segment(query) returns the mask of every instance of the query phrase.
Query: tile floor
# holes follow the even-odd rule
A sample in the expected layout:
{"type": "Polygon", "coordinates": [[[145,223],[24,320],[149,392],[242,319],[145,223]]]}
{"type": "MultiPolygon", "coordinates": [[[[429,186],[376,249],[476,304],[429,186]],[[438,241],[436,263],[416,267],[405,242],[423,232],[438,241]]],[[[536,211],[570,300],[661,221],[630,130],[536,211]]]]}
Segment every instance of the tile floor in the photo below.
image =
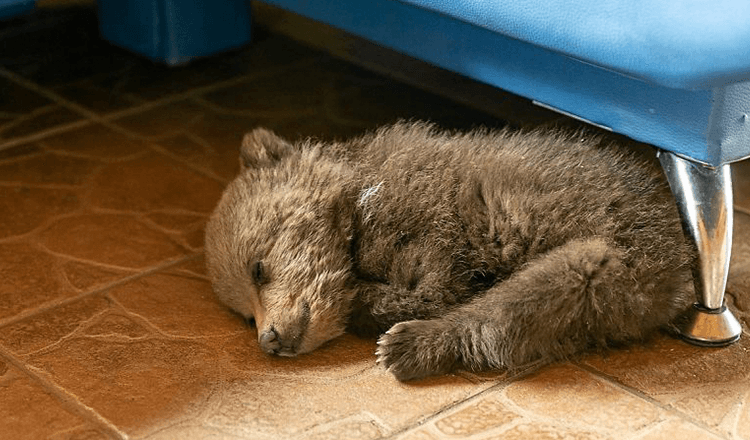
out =
{"type": "MultiPolygon", "coordinates": [[[[398,383],[374,363],[375,341],[346,336],[309,355],[295,359],[274,359],[259,352],[253,330],[217,303],[207,282],[202,259],[202,225],[235,170],[240,135],[254,126],[265,125],[288,137],[343,138],[400,117],[432,119],[450,127],[561,122],[559,118],[514,97],[498,98],[499,115],[479,111],[362,69],[258,26],[254,44],[244,49],[174,69],[158,66],[97,40],[95,13],[89,6],[41,11],[30,17],[0,23],[0,335],[0,439],[87,439],[110,438],[157,439],[527,439],[750,439],[750,336],[726,349],[699,349],[663,336],[646,345],[552,366],[524,377],[508,377],[501,372],[476,375],[463,372],[409,384],[398,383]]],[[[750,163],[738,163],[734,169],[736,202],[735,247],[728,290],[731,305],[746,324],[750,305],[750,163]]]]}

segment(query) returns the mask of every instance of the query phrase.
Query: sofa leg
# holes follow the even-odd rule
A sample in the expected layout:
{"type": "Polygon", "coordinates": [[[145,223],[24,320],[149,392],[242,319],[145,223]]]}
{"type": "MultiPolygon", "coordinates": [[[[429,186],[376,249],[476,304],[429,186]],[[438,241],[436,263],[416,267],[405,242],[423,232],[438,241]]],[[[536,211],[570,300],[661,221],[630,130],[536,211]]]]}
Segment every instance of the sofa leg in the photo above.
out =
{"type": "Polygon", "coordinates": [[[694,275],[697,303],[689,310],[680,328],[682,338],[691,343],[704,346],[722,346],[730,344],[738,340],[742,330],[741,325],[724,304],[724,294],[728,275],[732,241],[733,217],[733,204],[730,166],[726,164],[718,168],[713,168],[695,163],[679,157],[669,152],[661,151],[659,158],[677,203],[688,239],[693,240],[698,252],[698,262],[694,275]]]}

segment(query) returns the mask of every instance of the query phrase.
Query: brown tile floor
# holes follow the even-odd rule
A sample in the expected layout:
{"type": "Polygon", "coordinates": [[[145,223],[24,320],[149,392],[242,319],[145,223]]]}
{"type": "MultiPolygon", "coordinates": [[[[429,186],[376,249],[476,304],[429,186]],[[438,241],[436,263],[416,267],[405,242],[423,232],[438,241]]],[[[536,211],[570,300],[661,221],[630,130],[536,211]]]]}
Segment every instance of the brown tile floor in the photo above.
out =
{"type": "MultiPolygon", "coordinates": [[[[512,378],[499,373],[476,375],[464,373],[401,385],[374,363],[374,341],[345,336],[310,355],[295,359],[273,359],[258,351],[254,331],[216,302],[205,277],[202,258],[202,227],[223,187],[235,173],[240,136],[254,125],[266,125],[286,136],[346,137],[399,117],[432,119],[451,127],[506,124],[503,120],[364,70],[261,29],[249,48],[175,69],[160,67],[97,40],[95,16],[89,7],[40,12],[31,17],[0,24],[0,288],[0,438],[92,439],[99,438],[198,439],[368,439],[384,437],[404,439],[673,439],[750,439],[750,337],[727,349],[699,349],[663,336],[646,345],[549,367],[527,377],[512,378]]],[[[735,244],[729,287],[731,303],[746,324],[750,303],[750,163],[738,163],[734,169],[737,206],[735,244]]],[[[520,124],[561,121],[519,99],[506,96],[504,118],[520,124]]]]}

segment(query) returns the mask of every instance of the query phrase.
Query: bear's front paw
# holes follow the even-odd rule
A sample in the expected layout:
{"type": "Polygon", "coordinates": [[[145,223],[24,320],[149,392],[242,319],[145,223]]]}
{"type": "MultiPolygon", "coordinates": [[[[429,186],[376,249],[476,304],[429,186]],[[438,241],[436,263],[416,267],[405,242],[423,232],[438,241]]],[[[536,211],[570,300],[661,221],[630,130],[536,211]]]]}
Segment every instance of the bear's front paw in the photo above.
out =
{"type": "Polygon", "coordinates": [[[458,360],[455,351],[455,333],[446,328],[445,324],[437,320],[417,320],[401,322],[395,325],[378,339],[376,355],[378,364],[382,365],[400,381],[419,379],[429,376],[449,372],[458,360]]]}

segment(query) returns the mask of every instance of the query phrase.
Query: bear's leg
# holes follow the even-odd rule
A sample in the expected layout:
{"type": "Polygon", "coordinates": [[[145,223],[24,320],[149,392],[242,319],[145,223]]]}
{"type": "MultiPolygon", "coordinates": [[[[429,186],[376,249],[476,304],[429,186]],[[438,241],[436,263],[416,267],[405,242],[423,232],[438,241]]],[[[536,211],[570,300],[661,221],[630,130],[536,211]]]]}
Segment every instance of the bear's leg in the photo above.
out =
{"type": "Polygon", "coordinates": [[[378,361],[401,380],[415,379],[435,374],[445,373],[459,366],[474,370],[490,368],[519,368],[566,358],[593,346],[604,346],[611,341],[624,341],[641,338],[648,332],[666,323],[684,307],[682,297],[687,298],[689,287],[675,287],[689,283],[686,274],[655,273],[648,286],[639,284],[631,270],[623,264],[624,252],[595,237],[590,239],[574,240],[536,259],[506,280],[440,318],[402,322],[395,325],[378,340],[378,361]],[[666,291],[655,294],[668,286],[680,293],[666,291]]]}
{"type": "Polygon", "coordinates": [[[457,304],[458,299],[454,293],[447,290],[442,279],[436,274],[428,274],[411,288],[392,284],[360,281],[357,287],[358,294],[352,305],[352,311],[348,325],[348,330],[360,336],[367,337],[378,336],[395,324],[402,321],[418,319],[427,319],[444,315],[457,304]]]}

